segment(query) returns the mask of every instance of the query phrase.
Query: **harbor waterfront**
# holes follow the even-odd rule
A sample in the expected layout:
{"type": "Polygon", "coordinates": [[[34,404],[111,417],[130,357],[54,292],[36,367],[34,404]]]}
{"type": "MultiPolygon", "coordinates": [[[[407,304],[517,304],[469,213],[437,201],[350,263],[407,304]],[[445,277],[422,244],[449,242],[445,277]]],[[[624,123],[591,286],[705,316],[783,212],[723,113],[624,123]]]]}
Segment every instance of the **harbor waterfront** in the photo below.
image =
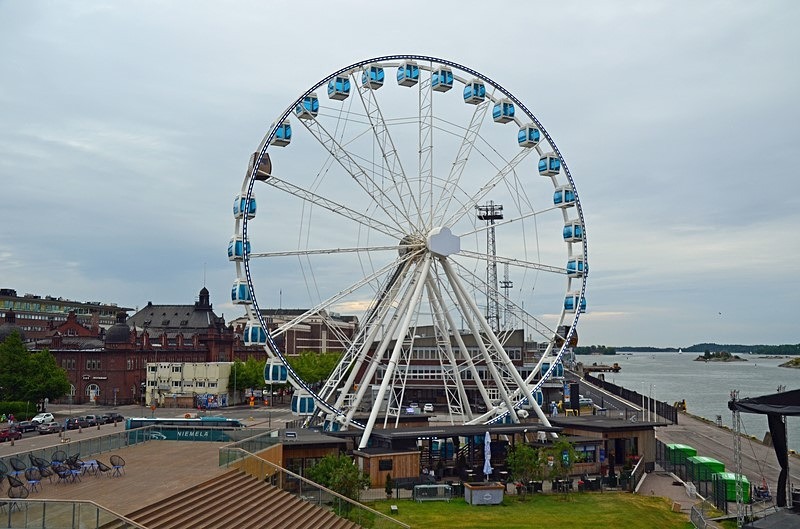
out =
{"type": "MultiPolygon", "coordinates": [[[[578,356],[577,360],[587,365],[596,362],[600,364],[619,363],[621,370],[616,373],[605,373],[605,380],[670,404],[685,399],[687,412],[714,422],[719,418],[724,426],[732,427],[732,415],[727,406],[732,390],[739,390],[739,398],[753,397],[775,393],[780,386],[787,390],[798,389],[798,369],[777,367],[790,358],[743,354],[739,356],[747,361],[719,362],[707,362],[694,360],[703,353],[675,352],[660,352],[656,353],[634,352],[607,356],[578,356]]],[[[762,440],[768,429],[766,416],[742,413],[742,433],[762,440]]],[[[788,448],[800,452],[800,419],[796,417],[787,417],[788,448]]]]}

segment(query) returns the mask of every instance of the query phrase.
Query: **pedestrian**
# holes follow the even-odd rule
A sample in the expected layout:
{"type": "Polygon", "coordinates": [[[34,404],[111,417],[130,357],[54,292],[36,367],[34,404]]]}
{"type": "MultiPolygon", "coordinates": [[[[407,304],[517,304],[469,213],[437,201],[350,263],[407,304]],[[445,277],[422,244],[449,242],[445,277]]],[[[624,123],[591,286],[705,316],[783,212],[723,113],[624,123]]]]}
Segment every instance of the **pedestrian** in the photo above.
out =
{"type": "Polygon", "coordinates": [[[5,422],[7,421],[7,417],[5,413],[3,413],[1,417],[0,415],[0,422],[5,422]]]}
{"type": "Polygon", "coordinates": [[[9,424],[13,424],[15,420],[13,413],[10,413],[8,417],[9,424]]]}

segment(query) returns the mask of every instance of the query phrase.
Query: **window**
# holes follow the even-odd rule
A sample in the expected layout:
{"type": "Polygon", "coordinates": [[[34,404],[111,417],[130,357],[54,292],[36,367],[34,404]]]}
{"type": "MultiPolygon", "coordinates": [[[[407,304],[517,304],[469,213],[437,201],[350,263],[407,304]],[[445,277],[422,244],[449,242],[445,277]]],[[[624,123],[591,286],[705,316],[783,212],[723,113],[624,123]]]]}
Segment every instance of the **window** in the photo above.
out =
{"type": "Polygon", "coordinates": [[[182,366],[178,365],[176,366],[172,366],[172,372],[175,373],[181,373],[182,371],[182,366]]]}
{"type": "Polygon", "coordinates": [[[172,387],[179,388],[181,387],[181,381],[177,380],[179,381],[172,381],[172,387]]]}

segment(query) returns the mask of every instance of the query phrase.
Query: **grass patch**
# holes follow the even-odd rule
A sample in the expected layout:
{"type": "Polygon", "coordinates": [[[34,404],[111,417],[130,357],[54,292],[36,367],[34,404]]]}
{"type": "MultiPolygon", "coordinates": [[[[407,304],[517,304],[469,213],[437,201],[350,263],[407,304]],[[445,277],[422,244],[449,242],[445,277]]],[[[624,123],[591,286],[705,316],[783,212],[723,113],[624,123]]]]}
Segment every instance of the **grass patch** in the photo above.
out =
{"type": "Polygon", "coordinates": [[[529,529],[533,527],[562,527],[572,529],[590,529],[615,527],[636,528],[681,529],[694,528],[685,514],[671,512],[669,499],[614,492],[607,492],[601,494],[585,493],[562,495],[549,494],[528,496],[525,500],[520,500],[515,496],[506,496],[502,504],[491,506],[471,506],[462,498],[453,499],[450,503],[436,501],[417,503],[411,500],[400,500],[378,501],[367,504],[374,509],[389,514],[390,505],[397,505],[399,510],[395,518],[415,528],[458,529],[485,529],[489,527],[508,529],[529,529]]]}

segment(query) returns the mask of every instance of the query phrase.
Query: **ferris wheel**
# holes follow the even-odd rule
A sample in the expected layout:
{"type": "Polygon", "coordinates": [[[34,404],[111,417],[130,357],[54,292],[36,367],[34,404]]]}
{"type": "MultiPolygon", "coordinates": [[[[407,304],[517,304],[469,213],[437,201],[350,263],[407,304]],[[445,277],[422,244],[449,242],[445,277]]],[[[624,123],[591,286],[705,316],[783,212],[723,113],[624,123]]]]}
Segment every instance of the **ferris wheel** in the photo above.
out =
{"type": "Polygon", "coordinates": [[[394,55],[360,61],[327,75],[299,96],[275,119],[251,160],[234,206],[235,228],[227,253],[238,271],[231,298],[247,311],[246,344],[263,344],[271,358],[264,373],[267,381],[287,381],[294,386],[293,411],[330,430],[363,428],[363,447],[375,426],[393,427],[420,402],[434,402],[437,416],[453,423],[516,422],[530,410],[549,426],[542,408],[542,386],[554,376],[563,376],[562,357],[569,347],[580,315],[584,310],[588,267],[583,213],[571,174],[552,138],[525,105],[499,84],[479,72],[447,60],[415,55],[394,55]],[[288,363],[282,346],[287,336],[313,318],[327,322],[325,341],[342,346],[342,357],[326,382],[314,385],[299,378],[288,363]],[[302,308],[276,323],[267,316],[278,304],[302,308]],[[340,324],[342,314],[358,318],[348,332],[340,324]]]}

